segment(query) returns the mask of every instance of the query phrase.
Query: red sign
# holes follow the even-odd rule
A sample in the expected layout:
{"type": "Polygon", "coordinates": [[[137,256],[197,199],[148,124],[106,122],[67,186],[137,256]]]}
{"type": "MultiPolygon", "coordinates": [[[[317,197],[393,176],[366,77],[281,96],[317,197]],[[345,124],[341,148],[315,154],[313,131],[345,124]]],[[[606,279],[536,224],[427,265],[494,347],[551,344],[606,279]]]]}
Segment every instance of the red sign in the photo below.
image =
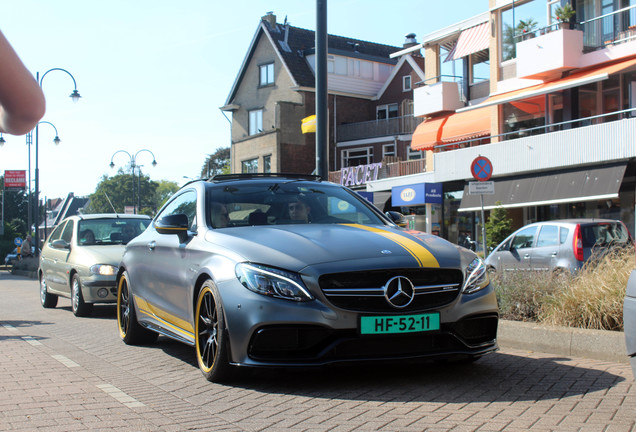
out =
{"type": "Polygon", "coordinates": [[[470,171],[473,176],[477,181],[487,181],[491,178],[493,170],[492,164],[490,160],[484,156],[480,156],[475,158],[471,165],[470,171]]]}
{"type": "Polygon", "coordinates": [[[5,170],[4,177],[4,187],[7,189],[26,189],[26,170],[5,170]]]}

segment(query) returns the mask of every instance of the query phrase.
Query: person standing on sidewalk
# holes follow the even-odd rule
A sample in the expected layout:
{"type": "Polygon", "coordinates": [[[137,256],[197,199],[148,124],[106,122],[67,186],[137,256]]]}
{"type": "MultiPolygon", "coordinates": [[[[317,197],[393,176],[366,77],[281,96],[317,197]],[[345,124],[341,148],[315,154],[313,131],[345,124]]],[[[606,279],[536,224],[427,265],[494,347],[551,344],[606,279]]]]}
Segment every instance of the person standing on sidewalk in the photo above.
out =
{"type": "Polygon", "coordinates": [[[33,257],[32,248],[32,239],[31,235],[27,235],[21,246],[20,254],[22,259],[33,257]]]}

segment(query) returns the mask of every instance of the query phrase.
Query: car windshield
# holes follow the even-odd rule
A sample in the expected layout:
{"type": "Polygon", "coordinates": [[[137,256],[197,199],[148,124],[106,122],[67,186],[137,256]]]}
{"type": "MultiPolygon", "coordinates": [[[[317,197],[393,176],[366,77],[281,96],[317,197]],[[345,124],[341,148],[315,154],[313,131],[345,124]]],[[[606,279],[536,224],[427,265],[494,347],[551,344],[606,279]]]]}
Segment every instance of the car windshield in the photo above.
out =
{"type": "Polygon", "coordinates": [[[590,248],[596,246],[604,246],[614,244],[623,244],[629,241],[629,235],[624,225],[619,222],[604,222],[591,225],[582,225],[582,233],[583,247],[590,248]]]}
{"type": "Polygon", "coordinates": [[[220,183],[209,187],[207,198],[207,216],[210,226],[217,228],[257,225],[273,225],[315,223],[322,224],[351,223],[369,225],[386,224],[379,214],[372,210],[362,197],[347,189],[333,184],[280,179],[278,180],[224,184],[220,183]]]}
{"type": "Polygon", "coordinates": [[[88,219],[79,221],[78,231],[79,235],[77,243],[80,245],[102,245],[125,244],[145,230],[150,223],[150,219],[127,218],[123,217],[122,218],[98,219],[88,219]]]}

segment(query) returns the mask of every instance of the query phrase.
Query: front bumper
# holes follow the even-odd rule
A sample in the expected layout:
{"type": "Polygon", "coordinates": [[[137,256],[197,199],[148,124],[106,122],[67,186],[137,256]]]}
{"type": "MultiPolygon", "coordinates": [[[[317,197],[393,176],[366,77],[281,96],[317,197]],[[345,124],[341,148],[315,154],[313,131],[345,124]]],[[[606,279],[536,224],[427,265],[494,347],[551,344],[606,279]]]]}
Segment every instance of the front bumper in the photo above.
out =
{"type": "Polygon", "coordinates": [[[90,303],[116,303],[117,295],[116,276],[89,275],[91,276],[81,277],[82,290],[82,294],[85,302],[90,303]]]}
{"type": "Polygon", "coordinates": [[[440,330],[405,334],[361,335],[358,330],[361,313],[346,311],[332,307],[323,299],[300,303],[267,297],[251,292],[238,283],[229,282],[218,285],[225,309],[226,324],[229,337],[232,364],[248,366],[315,366],[341,362],[370,360],[374,361],[421,358],[473,357],[482,355],[497,350],[496,338],[498,317],[497,305],[493,287],[489,286],[473,295],[461,295],[451,304],[423,312],[440,312],[440,330]]]}

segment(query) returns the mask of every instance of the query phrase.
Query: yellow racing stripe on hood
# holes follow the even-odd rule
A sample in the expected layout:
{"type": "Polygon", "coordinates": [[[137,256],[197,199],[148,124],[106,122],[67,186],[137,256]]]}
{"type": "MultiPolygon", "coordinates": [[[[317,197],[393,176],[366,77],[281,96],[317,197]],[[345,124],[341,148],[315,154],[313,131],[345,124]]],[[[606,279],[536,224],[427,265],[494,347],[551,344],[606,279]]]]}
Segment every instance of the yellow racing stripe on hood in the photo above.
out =
{"type": "Polygon", "coordinates": [[[414,257],[420,267],[440,267],[440,266],[437,260],[430,251],[417,241],[408,238],[402,235],[374,227],[356,224],[343,224],[351,227],[361,229],[378,234],[396,243],[402,247],[414,257]]]}

